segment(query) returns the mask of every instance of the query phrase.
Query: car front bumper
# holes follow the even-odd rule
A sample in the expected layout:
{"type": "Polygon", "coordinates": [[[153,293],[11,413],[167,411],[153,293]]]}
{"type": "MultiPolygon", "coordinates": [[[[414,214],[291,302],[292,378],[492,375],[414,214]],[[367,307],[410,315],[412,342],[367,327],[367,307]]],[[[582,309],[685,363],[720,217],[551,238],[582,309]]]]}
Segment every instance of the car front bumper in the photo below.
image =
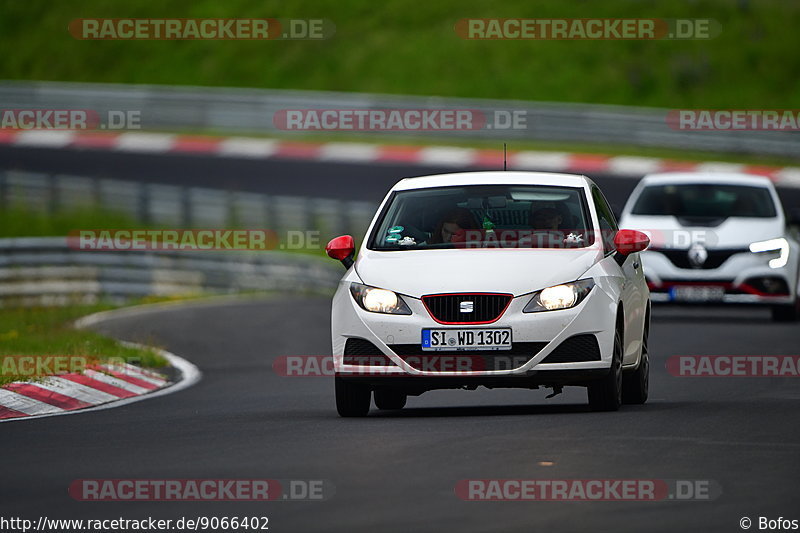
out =
{"type": "Polygon", "coordinates": [[[657,251],[647,251],[642,253],[642,261],[652,301],[662,303],[715,303],[738,304],[792,304],[796,293],[797,267],[791,261],[781,268],[772,268],[767,264],[772,255],[756,254],[745,251],[731,255],[723,264],[716,268],[679,268],[663,254],[657,251]],[[722,287],[724,293],[719,299],[707,300],[700,299],[693,302],[676,297],[675,288],[684,286],[707,287],[722,287]],[[764,278],[771,280],[770,284],[781,283],[786,289],[776,294],[765,289],[764,278]]]}
{"type": "MultiPolygon", "coordinates": [[[[523,309],[531,299],[530,294],[513,298],[508,307],[499,319],[489,324],[471,325],[445,325],[435,322],[419,299],[402,296],[412,311],[412,315],[392,315],[367,312],[359,307],[350,295],[349,281],[343,281],[333,298],[332,341],[336,376],[390,386],[393,380],[403,379],[405,389],[419,378],[426,378],[417,386],[422,389],[477,386],[524,387],[542,384],[562,384],[586,381],[606,374],[610,367],[613,348],[617,302],[596,285],[584,300],[572,309],[523,314],[523,309]],[[503,363],[501,369],[496,365],[425,368],[409,362],[409,348],[421,345],[422,329],[512,328],[512,351],[462,352],[466,358],[486,357],[503,363]],[[589,361],[567,362],[544,362],[562,343],[574,337],[585,339],[592,335],[597,343],[597,358],[589,361]],[[362,339],[371,343],[390,363],[385,366],[347,364],[343,361],[347,339],[362,339]]],[[[432,356],[460,357],[456,352],[423,352],[417,353],[432,356]]]]}

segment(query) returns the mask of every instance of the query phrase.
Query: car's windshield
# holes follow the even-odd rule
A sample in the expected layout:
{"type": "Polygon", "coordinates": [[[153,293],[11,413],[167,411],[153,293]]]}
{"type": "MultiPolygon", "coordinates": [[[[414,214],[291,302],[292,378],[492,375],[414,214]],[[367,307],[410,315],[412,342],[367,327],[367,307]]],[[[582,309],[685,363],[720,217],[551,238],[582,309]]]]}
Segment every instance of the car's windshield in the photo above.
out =
{"type": "Polygon", "coordinates": [[[775,206],[769,190],[765,187],[717,184],[668,184],[649,186],[643,189],[631,212],[635,215],[671,215],[679,217],[706,218],[748,217],[768,218],[776,216],[775,206]]]}
{"type": "Polygon", "coordinates": [[[583,189],[568,187],[513,185],[478,185],[429,188],[396,192],[372,233],[369,248],[375,250],[396,250],[469,247],[585,247],[593,243],[583,189]]]}

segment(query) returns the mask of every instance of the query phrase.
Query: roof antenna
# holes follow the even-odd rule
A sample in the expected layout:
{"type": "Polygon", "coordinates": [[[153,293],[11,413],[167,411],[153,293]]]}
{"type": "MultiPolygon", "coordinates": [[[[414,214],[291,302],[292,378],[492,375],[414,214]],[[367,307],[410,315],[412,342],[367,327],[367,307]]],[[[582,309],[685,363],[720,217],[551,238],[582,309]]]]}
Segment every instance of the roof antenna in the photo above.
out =
{"type": "Polygon", "coordinates": [[[506,171],[507,169],[507,159],[506,144],[504,141],[504,166],[503,170],[506,171]]]}

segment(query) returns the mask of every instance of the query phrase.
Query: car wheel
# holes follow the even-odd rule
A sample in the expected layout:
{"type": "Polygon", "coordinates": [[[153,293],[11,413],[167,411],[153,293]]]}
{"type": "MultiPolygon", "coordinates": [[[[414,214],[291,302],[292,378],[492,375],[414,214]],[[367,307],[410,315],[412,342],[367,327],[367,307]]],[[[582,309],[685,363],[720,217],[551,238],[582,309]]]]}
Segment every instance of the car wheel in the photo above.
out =
{"type": "Polygon", "coordinates": [[[603,378],[592,383],[588,387],[588,398],[591,409],[595,411],[614,411],[618,410],[622,402],[622,332],[620,326],[617,326],[614,338],[614,344],[611,367],[609,373],[603,378]]]}
{"type": "Polygon", "coordinates": [[[648,346],[649,332],[649,313],[648,313],[642,337],[642,349],[641,358],[638,366],[635,371],[623,376],[623,403],[628,404],[643,404],[647,401],[649,390],[649,350],[648,346]]]}
{"type": "Polygon", "coordinates": [[[778,322],[794,322],[800,319],[800,298],[796,298],[794,304],[784,305],[776,305],[771,307],[772,316],[772,320],[778,322]]]}
{"type": "Polygon", "coordinates": [[[407,395],[398,391],[387,389],[378,389],[374,391],[374,401],[378,409],[383,410],[396,410],[401,409],[406,405],[407,395]]]}
{"type": "Polygon", "coordinates": [[[371,397],[370,390],[367,386],[349,382],[338,377],[335,377],[335,389],[336,403],[338,414],[343,417],[362,417],[367,415],[369,411],[371,397]]]}

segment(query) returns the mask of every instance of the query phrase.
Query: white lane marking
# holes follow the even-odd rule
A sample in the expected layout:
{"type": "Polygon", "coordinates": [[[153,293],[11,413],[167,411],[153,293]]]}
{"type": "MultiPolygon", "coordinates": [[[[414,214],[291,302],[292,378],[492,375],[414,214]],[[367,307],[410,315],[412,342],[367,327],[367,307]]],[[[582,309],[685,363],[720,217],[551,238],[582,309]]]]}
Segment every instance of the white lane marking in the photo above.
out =
{"type": "Polygon", "coordinates": [[[448,147],[427,147],[419,150],[417,163],[426,164],[452,166],[468,166],[473,164],[476,160],[477,150],[468,148],[448,147]]]}
{"type": "MultiPolygon", "coordinates": [[[[0,388],[0,405],[28,415],[40,415],[52,413],[59,413],[64,411],[63,409],[17,393],[9,390],[0,388]]],[[[14,420],[12,419],[3,419],[6,420],[14,420]]]]}
{"type": "Polygon", "coordinates": [[[774,174],[775,182],[778,186],[800,188],[800,168],[796,167],[785,167],[774,174]]]}
{"type": "Polygon", "coordinates": [[[706,162],[698,163],[694,170],[698,172],[725,172],[736,173],[743,172],[745,168],[745,164],[741,164],[722,162],[715,162],[706,162]]]}
{"type": "Polygon", "coordinates": [[[156,377],[148,373],[141,372],[141,369],[132,369],[127,365],[101,364],[100,368],[116,372],[151,384],[160,387],[167,383],[167,380],[160,377],[156,377]]]}
{"type": "Polygon", "coordinates": [[[172,148],[176,135],[152,133],[148,133],[128,132],[120,135],[117,139],[115,144],[115,148],[122,151],[141,152],[165,152],[172,148]]]}
{"type": "Polygon", "coordinates": [[[319,155],[319,159],[334,161],[346,161],[367,162],[377,160],[380,153],[380,146],[371,144],[359,143],[347,143],[343,142],[339,143],[331,142],[323,145],[319,155]]]}
{"type": "Polygon", "coordinates": [[[242,137],[230,137],[222,141],[218,146],[216,153],[221,156],[258,158],[264,158],[272,156],[278,150],[278,141],[274,140],[242,137]]]}
{"type": "Polygon", "coordinates": [[[570,154],[562,152],[549,152],[523,151],[509,157],[509,167],[513,170],[523,170],[527,169],[536,170],[550,170],[557,171],[569,168],[569,158],[570,154]]]}
{"type": "Polygon", "coordinates": [[[72,381],[64,378],[52,376],[44,379],[35,383],[39,387],[94,405],[119,399],[119,397],[72,381]]]}
{"type": "Polygon", "coordinates": [[[662,167],[663,160],[657,158],[628,156],[612,157],[609,161],[609,166],[608,170],[613,173],[629,176],[640,177],[646,174],[659,171],[662,167]]]}
{"type": "Polygon", "coordinates": [[[150,390],[115,377],[105,373],[89,369],[88,369],[83,373],[88,377],[107,384],[130,392],[136,394],[145,394],[150,390]]]}
{"type": "Polygon", "coordinates": [[[70,144],[75,138],[77,134],[73,131],[45,130],[31,130],[18,132],[14,141],[15,145],[46,147],[55,148],[64,147],[70,144]]]}

